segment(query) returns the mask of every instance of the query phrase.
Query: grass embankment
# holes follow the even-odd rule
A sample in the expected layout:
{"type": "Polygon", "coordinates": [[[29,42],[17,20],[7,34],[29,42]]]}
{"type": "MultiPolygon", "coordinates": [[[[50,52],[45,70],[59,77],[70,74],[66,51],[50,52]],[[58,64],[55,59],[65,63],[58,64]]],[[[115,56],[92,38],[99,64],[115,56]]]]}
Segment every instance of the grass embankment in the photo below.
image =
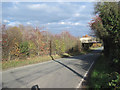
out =
{"type": "MultiPolygon", "coordinates": [[[[18,60],[19,59],[7,61],[2,61],[2,69],[5,70],[11,68],[13,68],[27,65],[32,64],[43,62],[52,60],[52,59],[49,55],[47,56],[37,56],[32,58],[28,58],[23,60],[20,59],[18,60]]],[[[83,52],[79,53],[75,52],[76,53],[69,53],[71,54],[65,53],[62,55],[52,55],[53,58],[56,59],[60,58],[69,57],[77,55],[85,54],[87,52],[83,52]]]]}
{"type": "MultiPolygon", "coordinates": [[[[33,58],[30,58],[22,60],[16,60],[18,59],[14,60],[6,61],[2,61],[2,69],[4,70],[10,68],[23,66],[27,65],[32,64],[43,62],[51,60],[51,58],[48,54],[48,56],[37,56],[33,58]]],[[[61,58],[61,56],[57,55],[52,55],[54,59],[61,58]]]]}
{"type": "Polygon", "coordinates": [[[93,68],[93,69],[90,74],[89,83],[89,88],[108,88],[109,86],[109,74],[113,71],[111,65],[110,67],[109,60],[107,58],[102,55],[101,55],[97,61],[96,62],[93,68]]]}
{"type": "Polygon", "coordinates": [[[61,55],[52,55],[52,58],[48,55],[49,56],[44,55],[46,56],[37,56],[32,58],[28,58],[23,60],[20,59],[18,60],[19,59],[7,61],[2,61],[2,69],[4,70],[17,67],[24,66],[31,64],[35,64],[38,63],[52,60],[53,57],[55,59],[61,58],[70,57],[78,55],[80,55],[88,53],[88,51],[81,51],[83,52],[78,53],[80,52],[74,52],[67,54],[69,53],[64,53],[61,55]]]}

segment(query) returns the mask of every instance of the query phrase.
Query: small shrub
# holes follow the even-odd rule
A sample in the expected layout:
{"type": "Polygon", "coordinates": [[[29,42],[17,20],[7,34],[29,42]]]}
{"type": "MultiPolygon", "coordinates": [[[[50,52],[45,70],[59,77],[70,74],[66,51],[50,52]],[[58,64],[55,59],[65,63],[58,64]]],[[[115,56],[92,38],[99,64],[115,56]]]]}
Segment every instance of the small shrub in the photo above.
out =
{"type": "Polygon", "coordinates": [[[29,47],[27,46],[29,46],[28,42],[24,42],[20,43],[20,47],[19,45],[20,49],[20,53],[24,55],[24,56],[28,56],[29,54],[29,47]]]}
{"type": "Polygon", "coordinates": [[[120,74],[118,72],[114,72],[110,74],[110,79],[111,79],[109,83],[109,86],[115,88],[119,88],[120,90],[120,74]]]}

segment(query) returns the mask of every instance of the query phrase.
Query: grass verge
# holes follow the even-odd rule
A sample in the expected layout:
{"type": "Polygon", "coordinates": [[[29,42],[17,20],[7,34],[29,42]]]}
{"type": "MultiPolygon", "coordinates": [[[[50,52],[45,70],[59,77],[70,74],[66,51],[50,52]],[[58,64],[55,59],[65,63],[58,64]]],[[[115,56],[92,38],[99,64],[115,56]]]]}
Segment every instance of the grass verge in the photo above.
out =
{"type": "MultiPolygon", "coordinates": [[[[18,59],[14,60],[6,61],[2,61],[2,70],[4,70],[17,67],[23,66],[27,65],[32,64],[43,62],[52,60],[52,58],[48,55],[49,56],[44,55],[46,56],[37,56],[35,57],[22,60],[19,59],[18,61],[18,59]]],[[[75,52],[77,53],[73,53],[69,54],[65,53],[62,55],[53,55],[51,56],[55,59],[61,58],[74,56],[84,54],[87,52],[80,52],[82,53],[75,52]]]]}
{"type": "MultiPolygon", "coordinates": [[[[27,65],[32,64],[43,62],[51,60],[51,58],[48,54],[48,56],[40,56],[32,58],[30,58],[23,60],[14,60],[6,61],[2,61],[2,69],[5,70],[11,68],[23,66],[27,65]]],[[[52,55],[54,59],[61,58],[59,55],[52,55]]]]}
{"type": "Polygon", "coordinates": [[[110,68],[109,60],[105,57],[103,56],[105,55],[101,55],[97,61],[96,61],[92,70],[89,77],[89,82],[88,80],[89,84],[88,88],[109,88],[109,74],[113,71],[111,67],[110,68]]]}

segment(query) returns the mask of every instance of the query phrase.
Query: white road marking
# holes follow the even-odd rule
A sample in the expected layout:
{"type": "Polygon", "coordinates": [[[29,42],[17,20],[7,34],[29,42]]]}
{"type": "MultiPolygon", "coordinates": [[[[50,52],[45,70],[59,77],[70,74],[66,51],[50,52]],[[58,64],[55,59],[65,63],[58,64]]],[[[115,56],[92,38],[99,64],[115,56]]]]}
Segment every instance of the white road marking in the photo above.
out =
{"type": "Polygon", "coordinates": [[[76,90],[79,88],[81,88],[81,85],[84,79],[88,73],[94,63],[94,61],[93,61],[88,70],[87,72],[86,70],[86,74],[85,72],[84,76],[80,82],[77,86],[76,88],[78,88],[76,90]]]}

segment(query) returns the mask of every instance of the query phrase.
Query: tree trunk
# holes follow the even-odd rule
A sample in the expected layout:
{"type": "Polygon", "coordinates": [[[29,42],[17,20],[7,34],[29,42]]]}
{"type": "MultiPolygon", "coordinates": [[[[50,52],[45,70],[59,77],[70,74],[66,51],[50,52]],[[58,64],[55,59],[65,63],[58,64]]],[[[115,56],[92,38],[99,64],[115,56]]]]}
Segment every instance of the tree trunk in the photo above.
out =
{"type": "Polygon", "coordinates": [[[8,61],[11,60],[11,55],[9,51],[8,57],[8,61]]]}
{"type": "Polygon", "coordinates": [[[52,54],[52,41],[50,39],[50,57],[52,54]]]}
{"type": "Polygon", "coordinates": [[[104,46],[104,54],[105,56],[109,56],[110,52],[110,45],[109,41],[110,43],[109,39],[105,39],[103,40],[104,46]]]}

